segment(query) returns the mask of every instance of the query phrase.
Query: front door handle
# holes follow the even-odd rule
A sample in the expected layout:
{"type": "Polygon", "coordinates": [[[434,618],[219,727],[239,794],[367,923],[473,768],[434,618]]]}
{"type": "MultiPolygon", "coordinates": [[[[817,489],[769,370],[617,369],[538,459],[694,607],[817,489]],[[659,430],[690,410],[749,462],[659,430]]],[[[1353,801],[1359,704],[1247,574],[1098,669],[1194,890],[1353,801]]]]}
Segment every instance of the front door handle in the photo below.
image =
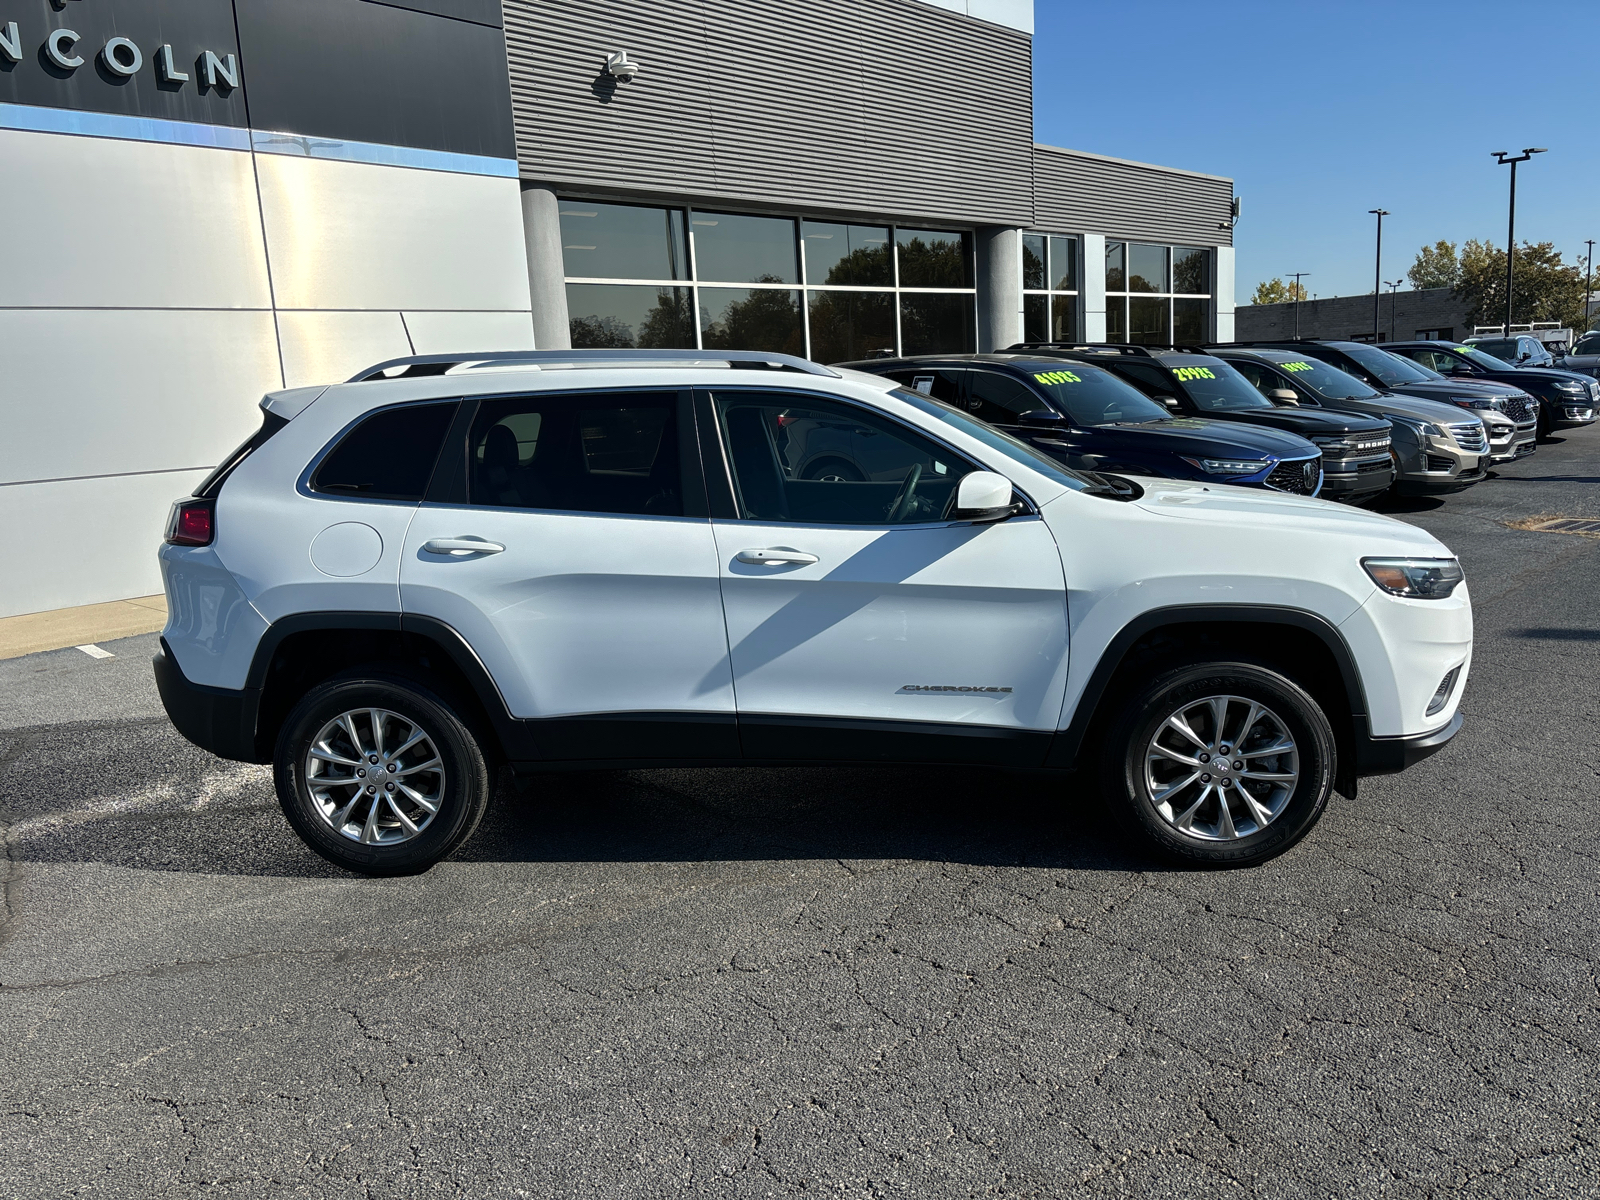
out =
{"type": "Polygon", "coordinates": [[[455,556],[469,554],[493,554],[503,552],[506,546],[469,536],[468,537],[436,538],[426,541],[421,548],[427,552],[437,554],[447,554],[455,556]]]}
{"type": "Polygon", "coordinates": [[[807,565],[819,562],[818,556],[788,548],[778,547],[776,548],[750,549],[739,552],[736,557],[738,561],[753,565],[780,565],[784,564],[807,565]]]}

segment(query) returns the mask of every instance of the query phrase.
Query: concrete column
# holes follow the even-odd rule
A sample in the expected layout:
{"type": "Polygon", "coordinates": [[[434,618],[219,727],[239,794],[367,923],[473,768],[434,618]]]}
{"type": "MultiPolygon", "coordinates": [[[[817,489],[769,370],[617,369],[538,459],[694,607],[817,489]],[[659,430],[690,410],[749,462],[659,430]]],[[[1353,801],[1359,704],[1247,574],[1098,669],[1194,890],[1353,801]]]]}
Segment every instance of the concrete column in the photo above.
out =
{"type": "Polygon", "coordinates": [[[1212,288],[1214,313],[1212,335],[1214,342],[1229,342],[1235,340],[1235,249],[1231,246],[1216,247],[1213,255],[1212,288]]]}
{"type": "Polygon", "coordinates": [[[985,353],[1004,348],[1022,340],[1021,232],[1015,229],[991,227],[977,230],[977,269],[978,350],[985,353]]]}
{"type": "Polygon", "coordinates": [[[569,317],[566,299],[558,202],[553,190],[546,185],[524,181],[521,186],[521,201],[535,348],[540,349],[570,349],[569,317]]]}
{"type": "Polygon", "coordinates": [[[1083,316],[1083,335],[1086,343],[1104,342],[1106,338],[1105,235],[1085,233],[1081,238],[1082,266],[1082,282],[1080,294],[1083,316]]]}

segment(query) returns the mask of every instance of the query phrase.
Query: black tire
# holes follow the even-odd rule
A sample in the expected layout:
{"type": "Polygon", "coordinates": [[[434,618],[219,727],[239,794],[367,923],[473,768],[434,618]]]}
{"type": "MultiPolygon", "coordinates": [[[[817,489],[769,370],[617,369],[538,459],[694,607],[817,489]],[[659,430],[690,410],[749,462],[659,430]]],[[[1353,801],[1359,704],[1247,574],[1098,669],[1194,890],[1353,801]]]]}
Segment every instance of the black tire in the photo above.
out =
{"type": "MultiPolygon", "coordinates": [[[[1200,663],[1167,670],[1128,697],[1113,722],[1100,765],[1108,796],[1126,824],[1167,858],[1188,865],[1239,867],[1259,865],[1291,848],[1311,830],[1326,807],[1335,776],[1336,742],[1326,714],[1305,690],[1278,672],[1256,664],[1235,661],[1200,663]],[[1175,805],[1188,806],[1205,786],[1197,781],[1167,804],[1166,816],[1150,783],[1151,772],[1168,765],[1164,757],[1150,754],[1152,743],[1170,717],[1216,696],[1240,698],[1224,704],[1224,738],[1239,731],[1252,712],[1245,702],[1260,704],[1272,722],[1258,716],[1252,727],[1250,753],[1239,759],[1214,757],[1210,769],[1228,773],[1227,782],[1216,785],[1185,831],[1175,823],[1175,805]],[[1290,774],[1288,757],[1256,757],[1261,747],[1285,743],[1262,740],[1280,724],[1293,740],[1297,773],[1293,783],[1270,784],[1232,769],[1232,763],[1250,761],[1246,767],[1290,774]],[[1253,814],[1275,805],[1269,819],[1259,824],[1253,814]],[[1225,820],[1218,810],[1219,797],[1225,797],[1230,811],[1225,820]],[[1255,806],[1248,805],[1239,790],[1248,787],[1255,806]],[[1147,755],[1156,766],[1146,769],[1147,755]]],[[[1195,730],[1202,740],[1212,739],[1209,725],[1195,730]]],[[[1187,765],[1171,767],[1174,778],[1190,770],[1187,765]]],[[[1241,746],[1230,746],[1234,754],[1245,754],[1241,746]]]]}
{"type": "MultiPolygon", "coordinates": [[[[478,741],[452,705],[423,681],[377,669],[349,670],[313,688],[290,712],[280,731],[274,754],[275,783],[281,806],[291,825],[311,849],[335,865],[368,875],[389,876],[421,873],[454,851],[476,828],[487,808],[492,775],[478,741]],[[367,844],[336,830],[312,792],[307,765],[314,739],[342,713],[377,710],[413,724],[436,750],[442,773],[419,776],[437,788],[437,812],[418,824],[420,832],[386,844],[367,844]]],[[[399,838],[405,834],[393,807],[382,807],[372,824],[374,834],[399,838]]],[[[356,732],[371,742],[371,721],[356,718],[356,732]]],[[[401,799],[400,810],[416,818],[426,811],[401,799]]],[[[391,735],[399,724],[383,717],[391,735]]],[[[344,741],[339,741],[340,754],[349,754],[344,741]]],[[[353,801],[376,806],[381,794],[371,801],[353,801]]],[[[401,759],[400,769],[413,764],[401,759]]],[[[325,797],[334,789],[321,788],[325,797]]]]}
{"type": "Polygon", "coordinates": [[[808,481],[826,481],[865,482],[867,477],[853,464],[841,458],[824,458],[809,464],[803,472],[803,478],[808,481]]]}

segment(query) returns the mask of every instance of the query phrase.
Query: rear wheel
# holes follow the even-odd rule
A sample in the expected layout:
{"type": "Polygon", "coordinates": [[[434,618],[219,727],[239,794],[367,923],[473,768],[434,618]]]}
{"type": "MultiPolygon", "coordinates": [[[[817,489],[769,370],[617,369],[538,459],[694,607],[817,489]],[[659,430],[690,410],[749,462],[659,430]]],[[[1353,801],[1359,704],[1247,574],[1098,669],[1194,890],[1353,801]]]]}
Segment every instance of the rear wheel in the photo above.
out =
{"type": "Polygon", "coordinates": [[[1125,820],[1167,856],[1197,865],[1248,866],[1263,863],[1290,848],[1310,831],[1324,810],[1334,781],[1335,741],[1325,713],[1302,688],[1277,672],[1250,663],[1202,663],[1166,672],[1131,698],[1117,721],[1104,753],[1103,776],[1125,820]]]}
{"type": "Polygon", "coordinates": [[[285,815],[308,846],[336,865],[371,875],[395,875],[421,872],[450,853],[473,832],[487,807],[491,774],[475,737],[449,704],[421,682],[377,672],[349,672],[312,689],[289,714],[280,733],[274,758],[276,787],[285,815]]]}

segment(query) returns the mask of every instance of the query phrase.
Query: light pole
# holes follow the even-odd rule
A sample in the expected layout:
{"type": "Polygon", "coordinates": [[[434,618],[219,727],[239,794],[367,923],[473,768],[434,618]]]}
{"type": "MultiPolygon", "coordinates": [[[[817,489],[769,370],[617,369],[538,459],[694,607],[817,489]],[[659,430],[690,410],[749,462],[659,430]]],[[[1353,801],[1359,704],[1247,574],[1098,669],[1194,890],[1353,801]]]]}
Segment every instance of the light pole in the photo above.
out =
{"type": "Polygon", "coordinates": [[[1390,287],[1391,291],[1390,334],[1390,339],[1392,343],[1395,339],[1395,292],[1404,280],[1397,280],[1395,281],[1384,281],[1384,285],[1390,287]]]}
{"type": "Polygon", "coordinates": [[[1377,217],[1377,230],[1375,260],[1374,318],[1373,333],[1373,341],[1376,345],[1379,338],[1381,291],[1381,265],[1382,219],[1389,214],[1388,210],[1375,209],[1368,212],[1377,217]]]}
{"type": "Polygon", "coordinates": [[[1508,214],[1507,272],[1506,318],[1503,329],[1503,336],[1509,336],[1512,317],[1514,270],[1514,238],[1515,216],[1516,174],[1517,164],[1529,160],[1534,154],[1547,152],[1547,148],[1526,148],[1519,156],[1512,156],[1506,151],[1491,152],[1500,165],[1510,165],[1511,169],[1508,214]]]}
{"type": "Polygon", "coordinates": [[[1300,272],[1292,274],[1293,284],[1292,297],[1294,305],[1295,337],[1296,342],[1300,337],[1299,304],[1303,290],[1299,281],[1310,274],[1306,272],[1300,272]]]}
{"type": "Polygon", "coordinates": [[[1588,252],[1586,259],[1586,297],[1582,323],[1586,333],[1590,320],[1590,308],[1592,293],[1592,265],[1594,239],[1590,239],[1585,242],[1588,252]]]}

